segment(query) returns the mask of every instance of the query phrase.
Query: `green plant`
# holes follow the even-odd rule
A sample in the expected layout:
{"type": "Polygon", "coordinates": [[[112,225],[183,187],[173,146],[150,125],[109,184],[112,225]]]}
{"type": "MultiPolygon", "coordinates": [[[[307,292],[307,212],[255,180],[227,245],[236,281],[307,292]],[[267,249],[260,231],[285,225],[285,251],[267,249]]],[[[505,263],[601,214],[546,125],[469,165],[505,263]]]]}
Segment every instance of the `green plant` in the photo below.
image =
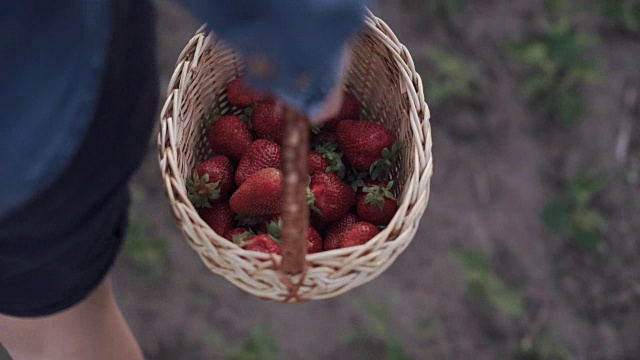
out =
{"type": "Polygon", "coordinates": [[[579,31],[574,24],[571,16],[572,8],[567,0],[545,0],[545,23],[543,31],[527,41],[514,41],[506,44],[506,49],[510,56],[524,65],[526,69],[526,75],[521,88],[522,95],[529,101],[538,104],[543,108],[545,118],[552,118],[565,125],[570,124],[577,120],[583,113],[585,106],[581,91],[582,86],[587,83],[598,81],[601,76],[600,67],[585,57],[585,53],[596,44],[595,38],[579,31]]]}
{"type": "Polygon", "coordinates": [[[428,1],[420,0],[401,0],[399,4],[406,9],[414,9],[417,7],[422,6],[428,17],[451,17],[462,14],[466,9],[468,0],[426,0],[428,1]]]}
{"type": "Polygon", "coordinates": [[[369,324],[366,328],[358,329],[352,336],[348,338],[347,342],[355,342],[359,340],[373,340],[378,341],[384,345],[385,351],[385,360],[407,360],[411,359],[404,348],[402,344],[393,334],[389,318],[389,313],[387,308],[381,305],[366,300],[361,302],[361,306],[369,316],[369,324]]]}
{"type": "Polygon", "coordinates": [[[429,16],[444,16],[451,17],[462,14],[466,9],[467,4],[467,0],[429,0],[425,2],[428,17],[429,16]]]}
{"type": "Polygon", "coordinates": [[[264,327],[258,326],[251,332],[242,347],[238,349],[229,349],[228,345],[218,333],[212,329],[205,330],[205,337],[213,351],[224,354],[225,358],[229,360],[274,360],[279,359],[280,348],[274,338],[272,338],[264,327]]]}
{"type": "Polygon", "coordinates": [[[567,360],[571,358],[569,351],[564,344],[555,338],[547,331],[543,331],[540,335],[534,338],[530,337],[525,338],[521,341],[518,358],[529,360],[567,360]]]}
{"type": "Polygon", "coordinates": [[[165,238],[151,236],[148,230],[147,224],[141,221],[134,221],[129,225],[126,236],[123,248],[124,255],[137,267],[149,275],[153,280],[157,280],[163,275],[166,255],[167,242],[165,238]]]}
{"type": "Polygon", "coordinates": [[[594,208],[592,200],[603,188],[606,184],[606,175],[586,176],[578,173],[570,182],[563,195],[558,199],[553,201],[546,206],[542,214],[542,220],[545,226],[550,231],[565,236],[578,245],[586,249],[596,251],[604,251],[604,244],[601,240],[601,236],[607,225],[605,218],[598,209],[594,208]]]}
{"type": "Polygon", "coordinates": [[[482,87],[485,82],[484,78],[475,64],[468,60],[463,59],[445,51],[435,48],[431,48],[428,52],[428,56],[433,66],[429,71],[426,77],[427,90],[427,94],[429,102],[432,106],[437,106],[447,101],[458,101],[479,106],[483,103],[483,95],[482,87]]]}
{"type": "Polygon", "coordinates": [[[526,306],[524,297],[517,292],[509,288],[509,286],[497,276],[491,268],[487,256],[479,252],[456,249],[453,253],[455,257],[462,267],[462,277],[468,287],[469,292],[484,299],[495,309],[509,316],[517,318],[523,317],[526,313],[526,306]]]}
{"type": "Polygon", "coordinates": [[[596,4],[599,11],[602,16],[613,19],[619,27],[630,33],[640,33],[640,1],[636,0],[598,0],[596,4]]]}

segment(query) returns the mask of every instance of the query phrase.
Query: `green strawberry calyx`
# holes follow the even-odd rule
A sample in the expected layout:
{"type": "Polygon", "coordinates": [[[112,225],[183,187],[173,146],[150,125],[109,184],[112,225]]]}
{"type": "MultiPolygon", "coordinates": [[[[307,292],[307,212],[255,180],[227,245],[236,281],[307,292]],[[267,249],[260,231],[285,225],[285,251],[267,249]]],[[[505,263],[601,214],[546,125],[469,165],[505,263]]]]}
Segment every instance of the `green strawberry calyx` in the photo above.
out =
{"type": "Polygon", "coordinates": [[[391,148],[384,148],[382,152],[382,158],[377,160],[372,163],[369,169],[369,172],[373,180],[379,180],[384,179],[388,177],[393,166],[397,162],[399,155],[399,146],[397,141],[391,148]]]}
{"type": "Polygon", "coordinates": [[[209,182],[209,174],[204,174],[201,178],[195,169],[191,178],[187,179],[187,183],[186,185],[188,198],[195,207],[203,207],[210,208],[211,204],[209,200],[216,200],[220,198],[220,181],[209,182]]]}
{"type": "Polygon", "coordinates": [[[360,171],[353,169],[352,169],[347,176],[346,182],[352,186],[353,190],[357,192],[359,188],[362,188],[366,186],[365,181],[364,181],[368,175],[369,174],[365,171],[360,171]]]}
{"type": "Polygon", "coordinates": [[[281,242],[281,230],[283,225],[283,221],[280,217],[276,222],[276,220],[272,221],[267,224],[267,234],[275,241],[280,244],[281,242]]]}
{"type": "Polygon", "coordinates": [[[377,207],[381,211],[383,211],[385,203],[385,199],[397,200],[391,191],[393,185],[393,181],[390,181],[386,186],[382,186],[374,185],[370,187],[364,187],[363,192],[367,194],[364,199],[365,204],[369,204],[373,207],[377,207]]]}
{"type": "Polygon", "coordinates": [[[253,127],[251,119],[253,112],[254,108],[250,106],[245,108],[244,108],[242,112],[238,115],[239,118],[248,125],[249,129],[253,129],[253,127]]]}
{"type": "Polygon", "coordinates": [[[324,158],[328,160],[330,164],[325,171],[327,172],[334,173],[342,180],[346,179],[345,178],[346,172],[346,168],[344,163],[342,159],[344,153],[337,151],[338,147],[336,143],[331,142],[315,146],[315,151],[323,155],[324,158]]]}
{"type": "Polygon", "coordinates": [[[315,205],[315,196],[311,190],[309,186],[308,185],[306,189],[307,197],[307,203],[310,209],[311,210],[322,216],[322,211],[316,206],[315,205]]]}
{"type": "Polygon", "coordinates": [[[232,236],[232,242],[241,247],[243,247],[249,244],[247,240],[256,235],[252,230],[246,230],[246,231],[240,234],[236,234],[232,236]]]}

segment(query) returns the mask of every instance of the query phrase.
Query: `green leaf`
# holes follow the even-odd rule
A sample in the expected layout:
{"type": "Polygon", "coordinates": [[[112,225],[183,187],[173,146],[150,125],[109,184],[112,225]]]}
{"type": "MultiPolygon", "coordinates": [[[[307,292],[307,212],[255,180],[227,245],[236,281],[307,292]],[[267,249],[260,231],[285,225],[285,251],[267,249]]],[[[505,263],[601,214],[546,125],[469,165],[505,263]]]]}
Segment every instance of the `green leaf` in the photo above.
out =
{"type": "Polygon", "coordinates": [[[559,121],[565,125],[569,125],[576,121],[584,112],[584,102],[582,98],[573,94],[568,93],[555,93],[555,102],[551,108],[554,109],[559,121]]]}
{"type": "Polygon", "coordinates": [[[405,349],[400,341],[394,338],[389,340],[387,345],[386,360],[410,360],[411,358],[405,349]]]}
{"type": "Polygon", "coordinates": [[[567,235],[570,234],[572,226],[571,210],[564,201],[554,201],[544,208],[541,218],[543,223],[548,230],[555,233],[567,235]]]}
{"type": "Polygon", "coordinates": [[[571,240],[584,249],[589,251],[600,252],[604,251],[604,244],[601,242],[599,232],[594,229],[586,229],[574,228],[571,236],[571,240]]]}
{"type": "Polygon", "coordinates": [[[494,307],[506,315],[518,318],[524,316],[526,313],[525,299],[520,294],[507,288],[505,284],[499,281],[497,286],[495,288],[487,290],[487,295],[490,302],[494,307]]]}
{"type": "Polygon", "coordinates": [[[528,99],[532,99],[538,96],[542,93],[549,92],[554,85],[550,77],[540,76],[531,76],[527,77],[521,89],[523,96],[528,99]]]}
{"type": "Polygon", "coordinates": [[[447,11],[450,16],[462,14],[465,11],[467,3],[467,0],[447,0],[446,3],[447,11]]]}
{"type": "Polygon", "coordinates": [[[601,173],[594,176],[588,176],[584,174],[577,174],[572,180],[569,187],[569,193],[576,201],[579,207],[584,206],[592,200],[595,195],[603,189],[607,181],[607,177],[606,173],[601,173]]]}
{"type": "Polygon", "coordinates": [[[280,352],[279,347],[275,340],[266,332],[266,330],[260,327],[255,329],[249,336],[242,349],[230,355],[228,360],[275,360],[279,358],[279,354],[280,352]]]}
{"type": "Polygon", "coordinates": [[[152,280],[158,280],[164,272],[167,247],[167,242],[164,238],[152,236],[148,230],[146,222],[135,221],[130,224],[127,231],[123,248],[124,255],[138,268],[150,276],[152,280]]]}
{"type": "Polygon", "coordinates": [[[485,273],[489,272],[489,262],[487,258],[484,254],[478,252],[470,251],[466,251],[461,249],[457,249],[453,251],[455,257],[464,268],[465,270],[469,270],[478,271],[485,273]]]}
{"type": "Polygon", "coordinates": [[[550,61],[546,47],[543,43],[539,42],[523,43],[525,42],[513,42],[507,43],[506,48],[507,52],[514,58],[526,64],[540,67],[541,68],[547,68],[550,61]]]}

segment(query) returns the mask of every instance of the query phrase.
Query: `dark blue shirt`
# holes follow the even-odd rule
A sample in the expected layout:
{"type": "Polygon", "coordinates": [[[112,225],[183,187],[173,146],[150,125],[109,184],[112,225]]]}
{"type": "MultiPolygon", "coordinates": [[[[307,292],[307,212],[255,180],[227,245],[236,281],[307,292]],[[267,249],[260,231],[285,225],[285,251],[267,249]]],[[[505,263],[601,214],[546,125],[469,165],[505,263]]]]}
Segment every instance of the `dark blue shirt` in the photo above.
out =
{"type": "MultiPolygon", "coordinates": [[[[0,217],[29,199],[52,182],[60,173],[75,153],[90,123],[98,95],[110,32],[111,0],[21,0],[0,2],[0,106],[2,110],[0,121],[0,217]]],[[[219,36],[239,50],[247,59],[259,56],[270,60],[276,72],[274,77],[249,79],[257,86],[271,90],[289,104],[312,114],[336,82],[340,61],[340,51],[362,24],[365,0],[181,0],[195,16],[206,22],[219,36]],[[309,80],[304,88],[299,87],[301,75],[309,80]]]]}

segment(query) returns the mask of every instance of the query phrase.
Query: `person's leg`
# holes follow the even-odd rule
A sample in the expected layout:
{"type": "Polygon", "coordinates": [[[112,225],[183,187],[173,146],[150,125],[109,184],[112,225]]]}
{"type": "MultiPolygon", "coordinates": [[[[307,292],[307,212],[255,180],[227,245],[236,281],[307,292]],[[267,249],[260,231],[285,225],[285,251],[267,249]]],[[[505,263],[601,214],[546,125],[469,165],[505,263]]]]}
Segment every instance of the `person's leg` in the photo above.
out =
{"type": "Polygon", "coordinates": [[[67,310],[49,316],[37,318],[20,318],[0,315],[0,340],[15,360],[54,360],[87,359],[97,360],[128,359],[132,360],[143,359],[142,354],[121,313],[114,299],[109,282],[105,280],[81,303],[67,310]]]}
{"type": "Polygon", "coordinates": [[[155,49],[155,31],[154,10],[150,0],[114,0],[114,26],[107,67],[104,71],[101,94],[91,125],[75,157],[60,176],[45,190],[28,203],[0,218],[0,315],[0,341],[16,359],[38,359],[38,353],[44,359],[141,359],[140,351],[124,321],[105,279],[117,255],[126,232],[128,201],[127,183],[148,150],[149,138],[158,107],[158,89],[155,49]]]}

